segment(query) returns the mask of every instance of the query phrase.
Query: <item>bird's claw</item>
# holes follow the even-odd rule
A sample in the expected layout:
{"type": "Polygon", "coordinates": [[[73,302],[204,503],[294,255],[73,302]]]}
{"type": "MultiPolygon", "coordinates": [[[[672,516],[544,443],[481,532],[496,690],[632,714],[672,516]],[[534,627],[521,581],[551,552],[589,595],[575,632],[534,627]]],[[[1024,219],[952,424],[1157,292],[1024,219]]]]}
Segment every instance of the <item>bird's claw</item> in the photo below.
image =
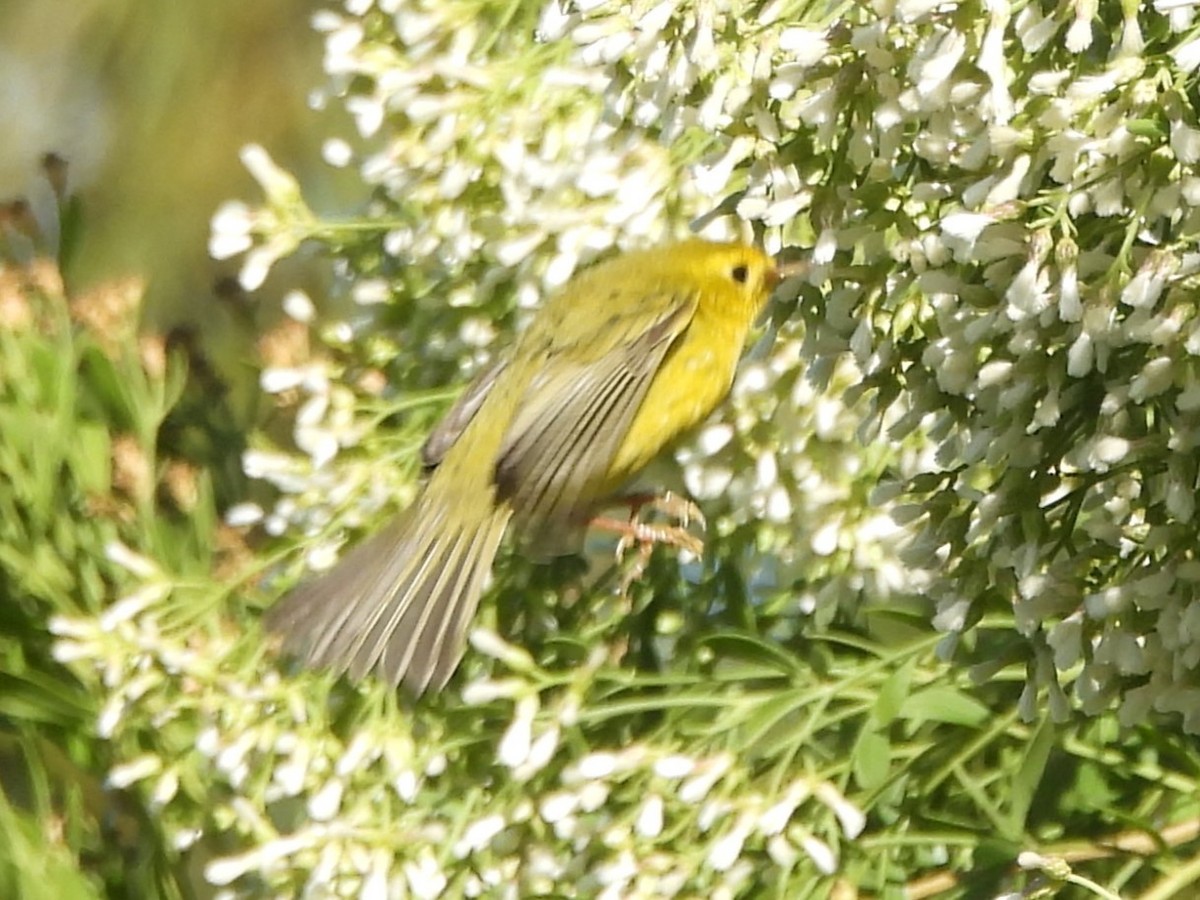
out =
{"type": "MultiPolygon", "coordinates": [[[[635,506],[631,506],[631,514],[635,515],[646,506],[678,522],[681,529],[685,529],[694,522],[699,525],[701,530],[705,530],[707,525],[706,519],[701,510],[693,501],[686,497],[671,491],[645,497],[635,506]]],[[[699,555],[699,550],[694,551],[699,555]]]]}
{"type": "Polygon", "coordinates": [[[697,523],[702,529],[706,527],[706,520],[698,506],[689,499],[672,492],[660,494],[639,494],[621,499],[628,505],[631,511],[628,520],[599,517],[593,520],[593,524],[620,535],[614,553],[619,564],[631,548],[637,547],[637,555],[622,579],[621,592],[626,593],[630,585],[643,575],[648,564],[654,545],[662,543],[673,546],[699,557],[703,554],[703,540],[688,529],[692,523],[697,523]],[[641,511],[647,507],[679,523],[672,525],[641,521],[641,511]]]}
{"type": "Polygon", "coordinates": [[[656,544],[667,544],[688,552],[698,557],[703,553],[703,540],[687,530],[686,524],[678,526],[669,526],[632,520],[625,524],[616,546],[616,559],[621,562],[625,553],[635,545],[648,551],[656,544]]]}

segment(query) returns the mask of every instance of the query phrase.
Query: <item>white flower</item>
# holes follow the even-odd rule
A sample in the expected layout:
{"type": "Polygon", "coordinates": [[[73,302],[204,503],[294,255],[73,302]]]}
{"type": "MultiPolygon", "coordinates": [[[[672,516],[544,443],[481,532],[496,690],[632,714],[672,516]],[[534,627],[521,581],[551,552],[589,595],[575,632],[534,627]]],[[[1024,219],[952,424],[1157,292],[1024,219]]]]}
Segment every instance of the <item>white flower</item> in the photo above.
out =
{"type": "Polygon", "coordinates": [[[796,808],[809,794],[811,789],[807,781],[796,781],[788,789],[783,799],[779,800],[760,815],[758,821],[758,829],[761,834],[767,837],[780,834],[788,824],[796,808]]]}
{"type": "Polygon", "coordinates": [[[977,381],[980,388],[984,389],[1004,383],[1010,379],[1014,364],[1009,360],[992,360],[982,366],[979,371],[977,381]]]}
{"type": "Polygon", "coordinates": [[[1005,294],[1008,306],[1007,313],[1009,318],[1016,321],[1040,314],[1049,304],[1049,295],[1047,289],[1049,281],[1047,274],[1041,267],[1037,258],[1028,261],[1011,283],[1005,294]]]}
{"type": "Polygon", "coordinates": [[[966,618],[971,606],[970,601],[966,599],[954,599],[950,601],[939,601],[938,610],[934,618],[934,626],[940,631],[961,632],[965,626],[966,618]]]}
{"type": "Polygon", "coordinates": [[[618,760],[614,753],[598,751],[589,754],[578,761],[574,767],[575,777],[585,779],[597,779],[607,777],[615,772],[618,766],[618,760]]]}
{"type": "Polygon", "coordinates": [[[108,560],[130,572],[138,578],[148,579],[160,574],[157,565],[146,557],[135,553],[123,543],[114,540],[106,544],[104,549],[105,555],[108,560]]]}
{"type": "Polygon", "coordinates": [[[1169,16],[1170,30],[1175,33],[1183,31],[1190,27],[1194,18],[1194,12],[1195,0],[1153,0],[1153,6],[1156,12],[1169,16]]]}
{"type": "Polygon", "coordinates": [[[679,779],[689,775],[696,769],[696,762],[691,758],[679,755],[670,755],[657,760],[654,765],[654,772],[660,777],[668,779],[679,779]]]}
{"type": "Polygon", "coordinates": [[[960,211],[946,215],[940,222],[943,233],[947,236],[958,240],[965,244],[965,248],[968,253],[985,228],[996,221],[994,216],[989,214],[960,211]]]}
{"type": "Polygon", "coordinates": [[[1178,410],[1182,412],[1193,412],[1200,408],[1200,382],[1193,382],[1186,387],[1176,396],[1175,405],[1178,410]]]}
{"type": "Polygon", "coordinates": [[[750,829],[749,816],[741,816],[728,832],[712,844],[707,855],[706,861],[709,867],[716,871],[728,871],[739,858],[750,829]]]}
{"type": "Polygon", "coordinates": [[[837,232],[831,228],[824,228],[820,234],[812,252],[812,259],[815,265],[827,264],[834,259],[838,246],[837,232]]]}
{"type": "Polygon", "coordinates": [[[553,724],[534,739],[531,745],[524,763],[515,770],[514,775],[520,781],[527,780],[540,771],[549,763],[557,749],[560,736],[560,731],[557,724],[553,724]]]}
{"type": "Polygon", "coordinates": [[[393,781],[393,787],[400,798],[407,803],[412,803],[416,798],[420,785],[419,777],[416,772],[410,769],[402,769],[393,781]]]}
{"type": "Polygon", "coordinates": [[[1140,55],[1144,50],[1145,44],[1138,17],[1138,7],[1131,7],[1123,19],[1122,32],[1120,44],[1120,54],[1125,55],[1140,55]]]}
{"type": "Polygon", "coordinates": [[[770,837],[767,843],[768,856],[780,867],[784,869],[791,869],[800,855],[793,845],[782,835],[777,834],[770,837]]]}
{"type": "Polygon", "coordinates": [[[453,854],[457,859],[462,859],[485,848],[505,827],[504,817],[499,814],[493,814],[472,822],[463,833],[462,837],[455,843],[452,849],[453,854]]]}
{"type": "Polygon", "coordinates": [[[527,761],[532,743],[532,730],[534,719],[540,707],[536,695],[526,695],[518,701],[515,716],[500,741],[497,750],[497,760],[503,765],[509,768],[516,768],[527,761]]]}
{"type": "Polygon", "coordinates": [[[829,48],[825,30],[797,27],[789,27],[779,34],[779,49],[791,56],[791,61],[802,66],[809,67],[818,63],[823,59],[829,48]]]}
{"type": "Polygon", "coordinates": [[[420,900],[433,900],[443,895],[448,883],[447,878],[441,869],[433,852],[428,848],[421,848],[416,861],[408,861],[403,864],[403,870],[412,894],[420,900]]]}
{"type": "Polygon", "coordinates": [[[289,757],[275,765],[272,771],[272,781],[278,788],[283,797],[296,797],[303,789],[306,780],[310,772],[311,754],[311,748],[306,744],[300,742],[291,753],[289,757]]]}
{"type": "Polygon", "coordinates": [[[114,768],[110,770],[105,782],[108,787],[118,790],[124,789],[140,781],[160,773],[162,769],[162,759],[153,754],[144,754],[114,768]]]}
{"type": "Polygon", "coordinates": [[[801,836],[799,842],[805,852],[816,866],[818,870],[827,875],[833,875],[837,868],[837,859],[835,854],[828,844],[818,839],[809,833],[805,832],[801,836]]]}
{"type": "Polygon", "coordinates": [[[989,0],[987,5],[992,17],[976,63],[980,70],[988,74],[991,85],[989,93],[992,107],[992,120],[1000,126],[1012,119],[1013,103],[1007,85],[1009,76],[1004,54],[1004,37],[1010,17],[1010,9],[1007,0],[989,0]]]}
{"type": "Polygon", "coordinates": [[[520,671],[530,671],[535,667],[531,656],[524,649],[506,642],[493,632],[483,628],[475,628],[470,633],[469,642],[476,651],[501,661],[510,668],[520,671]]]}
{"type": "Polygon", "coordinates": [[[386,280],[381,278],[372,278],[370,279],[361,279],[355,282],[351,289],[351,296],[354,302],[360,305],[368,306],[387,302],[391,295],[391,290],[386,280]]]}
{"type": "Polygon", "coordinates": [[[916,22],[942,4],[943,0],[899,0],[896,6],[896,10],[901,20],[907,22],[916,22]]]}
{"type": "Polygon", "coordinates": [[[919,95],[927,97],[936,93],[942,89],[964,55],[966,47],[966,35],[956,30],[947,30],[942,36],[932,55],[919,64],[916,80],[917,84],[916,88],[919,95]]]}
{"type": "Polygon", "coordinates": [[[342,168],[348,165],[353,159],[353,149],[344,139],[336,138],[330,138],[324,142],[321,149],[322,157],[328,164],[336,168],[342,168]]]}
{"type": "MultiPolygon", "coordinates": [[[[68,664],[82,660],[92,659],[94,653],[93,648],[87,644],[73,641],[57,640],[52,647],[52,655],[55,660],[64,664],[68,664]]],[[[51,630],[63,627],[72,627],[80,623],[76,620],[70,620],[60,617],[55,617],[51,622],[51,630]]],[[[102,726],[98,718],[98,730],[101,736],[111,735],[115,722],[104,722],[102,726]]],[[[121,710],[117,709],[115,717],[119,718],[121,710]]]]}
{"type": "Polygon", "coordinates": [[[1129,395],[1131,400],[1137,403],[1142,403],[1147,399],[1161,394],[1173,385],[1173,361],[1168,357],[1163,356],[1149,360],[1138,374],[1131,380],[1129,395]]]}
{"type": "Polygon", "coordinates": [[[256,226],[256,215],[246,204],[239,201],[227,201],[218,208],[210,224],[209,253],[214,259],[226,259],[247,251],[253,246],[253,232],[256,226]]]}
{"type": "Polygon", "coordinates": [[[1081,320],[1083,315],[1083,308],[1079,290],[1077,267],[1072,263],[1065,266],[1061,273],[1059,283],[1059,318],[1065,322],[1077,322],[1081,320]]]}
{"type": "Polygon", "coordinates": [[[1165,280],[1162,274],[1154,271],[1151,267],[1142,267],[1126,285],[1121,294],[1121,302],[1136,308],[1150,308],[1154,306],[1161,295],[1165,280]]]}
{"type": "Polygon", "coordinates": [[[838,548],[840,536],[840,518],[826,523],[815,531],[810,541],[810,545],[814,554],[820,557],[827,557],[835,553],[838,548]]]}
{"type": "Polygon", "coordinates": [[[1133,307],[1144,309],[1153,307],[1157,302],[1168,278],[1178,271],[1180,263],[1174,255],[1166,251],[1153,251],[1147,258],[1139,270],[1122,291],[1121,301],[1133,307]]]}
{"type": "Polygon", "coordinates": [[[120,599],[103,612],[97,621],[102,631],[111,632],[121,624],[135,619],[148,608],[169,594],[169,586],[164,583],[146,585],[120,599]]]}
{"type": "Polygon", "coordinates": [[[260,372],[259,381],[259,387],[266,394],[277,394],[294,389],[302,385],[305,380],[305,371],[294,367],[266,367],[260,372]]]}
{"type": "Polygon", "coordinates": [[[517,679],[501,679],[499,680],[488,680],[472,681],[463,689],[462,696],[463,701],[469,705],[480,705],[494,700],[514,697],[526,689],[525,683],[517,679]]]}
{"type": "Polygon", "coordinates": [[[578,794],[565,792],[557,792],[544,798],[539,808],[539,814],[546,823],[553,824],[565,818],[575,811],[579,803],[578,794]]]}
{"type": "Polygon", "coordinates": [[[239,856],[219,858],[214,860],[205,867],[205,879],[216,886],[230,883],[248,872],[256,870],[260,873],[265,873],[268,869],[281,860],[285,860],[297,853],[314,845],[323,837],[323,833],[314,829],[301,831],[293,834],[268,841],[239,856]]]}
{"type": "Polygon", "coordinates": [[[314,820],[320,822],[329,821],[336,816],[340,808],[345,786],[341,778],[331,778],[320,790],[309,799],[307,809],[310,817],[314,820]]]}
{"type": "MultiPolygon", "coordinates": [[[[345,102],[346,110],[354,119],[356,129],[363,138],[371,138],[375,136],[382,126],[386,112],[384,102],[377,96],[360,94],[348,97],[345,102]]],[[[364,170],[364,176],[368,171],[364,170]]]]}
{"type": "Polygon", "coordinates": [[[1190,73],[1200,66],[1200,38],[1195,38],[1173,49],[1169,54],[1184,73],[1190,73]]]}
{"type": "Polygon", "coordinates": [[[1094,7],[1094,0],[1076,0],[1076,17],[1067,32],[1065,43],[1068,50],[1075,53],[1079,53],[1090,47],[1093,39],[1092,29],[1088,7],[1094,7]]]}
{"type": "MultiPolygon", "coordinates": [[[[1016,20],[1016,33],[1020,38],[1024,49],[1031,56],[1037,54],[1042,48],[1058,30],[1058,24],[1053,17],[1043,17],[1037,4],[1028,4],[1023,7],[1016,20]]],[[[1070,76],[1065,71],[1063,76],[1070,76]]]]}
{"type": "Polygon", "coordinates": [[[987,195],[985,203],[990,208],[1000,207],[1017,199],[1020,195],[1021,184],[1028,173],[1032,162],[1030,155],[1022,154],[1015,159],[1008,174],[994,183],[987,195]]]}
{"type": "Polygon", "coordinates": [[[1047,642],[1054,654],[1054,665],[1058,670],[1067,670],[1079,660],[1082,650],[1082,612],[1076,611],[1066,618],[1052,626],[1047,633],[1047,642]]]}
{"type": "Polygon", "coordinates": [[[291,205],[300,201],[301,191],[298,183],[292,175],[275,164],[264,148],[256,144],[250,144],[243,147],[240,153],[241,160],[263,190],[271,205],[291,205]]]}
{"type": "Polygon", "coordinates": [[[833,79],[825,79],[813,87],[813,92],[807,97],[800,101],[796,108],[796,113],[805,124],[811,127],[828,126],[832,124],[839,111],[837,104],[838,93],[833,79]]]}
{"type": "Polygon", "coordinates": [[[282,301],[282,308],[289,317],[298,322],[306,324],[311,323],[315,318],[316,310],[312,300],[306,293],[300,290],[292,290],[285,295],[282,301]]]}
{"type": "Polygon", "coordinates": [[[601,807],[607,802],[610,792],[608,786],[602,781],[591,781],[582,786],[579,792],[579,808],[585,812],[593,812],[601,807]]]}
{"type": "Polygon", "coordinates": [[[698,163],[692,167],[690,173],[696,189],[704,196],[715,197],[724,193],[735,167],[753,153],[754,139],[747,135],[741,135],[733,139],[723,153],[707,161],[698,163]]]}
{"type": "Polygon", "coordinates": [[[277,233],[267,238],[265,243],[255,247],[248,252],[238,275],[238,282],[241,288],[249,292],[261,287],[275,262],[293,252],[298,245],[299,241],[287,233],[277,233]]]}
{"type": "Polygon", "coordinates": [[[661,833],[663,825],[663,814],[664,804],[661,796],[657,794],[650,794],[643,803],[635,822],[635,830],[641,837],[649,839],[655,838],[661,833]]]}
{"type": "Polygon", "coordinates": [[[843,796],[833,784],[828,782],[821,782],[816,785],[813,791],[814,796],[832,810],[842,826],[843,833],[850,839],[856,838],[862,831],[865,826],[865,816],[860,809],[843,796]]]}
{"type": "Polygon", "coordinates": [[[1095,464],[1105,467],[1122,462],[1128,454],[1131,448],[1130,442],[1126,439],[1114,436],[1100,436],[1094,440],[1090,456],[1095,464]]]}
{"type": "Polygon", "coordinates": [[[387,900],[389,895],[388,886],[391,864],[393,857],[388,851],[378,847],[374,852],[369,854],[369,867],[365,873],[362,883],[358,896],[360,900],[387,900]]]}
{"type": "Polygon", "coordinates": [[[706,761],[697,773],[681,785],[679,792],[679,797],[684,803],[694,804],[704,799],[715,784],[728,770],[732,764],[732,758],[727,754],[722,754],[716,758],[706,761]]]}
{"type": "Polygon", "coordinates": [[[1067,371],[1070,376],[1076,378],[1082,378],[1091,371],[1094,363],[1094,343],[1090,333],[1082,331],[1068,350],[1068,362],[1067,371]]]}

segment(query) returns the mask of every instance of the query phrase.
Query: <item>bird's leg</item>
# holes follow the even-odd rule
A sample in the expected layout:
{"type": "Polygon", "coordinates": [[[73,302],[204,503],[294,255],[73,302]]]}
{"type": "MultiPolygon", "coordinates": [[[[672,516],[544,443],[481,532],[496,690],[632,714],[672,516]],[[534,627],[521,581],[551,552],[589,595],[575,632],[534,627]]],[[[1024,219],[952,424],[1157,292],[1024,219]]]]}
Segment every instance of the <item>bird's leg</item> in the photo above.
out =
{"type": "Polygon", "coordinates": [[[700,509],[690,500],[672,492],[660,494],[640,493],[620,498],[614,502],[629,506],[630,514],[627,520],[604,516],[593,517],[591,525],[619,534],[616,550],[616,560],[621,561],[628,550],[636,544],[638,548],[638,555],[622,583],[622,593],[633,582],[638,580],[644,572],[655,544],[665,543],[687,551],[698,557],[703,553],[703,541],[687,529],[694,520],[704,529],[706,521],[700,509]],[[647,507],[672,519],[678,525],[667,525],[643,521],[640,517],[642,510],[647,507]]]}

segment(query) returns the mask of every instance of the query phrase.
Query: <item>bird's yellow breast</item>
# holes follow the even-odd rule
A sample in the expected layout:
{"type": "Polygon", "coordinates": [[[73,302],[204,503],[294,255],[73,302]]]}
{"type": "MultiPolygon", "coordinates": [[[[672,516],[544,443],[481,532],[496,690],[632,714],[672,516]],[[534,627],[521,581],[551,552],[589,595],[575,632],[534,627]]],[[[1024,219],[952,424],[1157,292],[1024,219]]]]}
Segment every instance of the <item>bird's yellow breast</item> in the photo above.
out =
{"type": "Polygon", "coordinates": [[[692,320],[667,354],[610,467],[606,480],[608,490],[616,490],[650,462],[670,443],[702,422],[728,394],[753,316],[735,296],[701,296],[692,320]]]}

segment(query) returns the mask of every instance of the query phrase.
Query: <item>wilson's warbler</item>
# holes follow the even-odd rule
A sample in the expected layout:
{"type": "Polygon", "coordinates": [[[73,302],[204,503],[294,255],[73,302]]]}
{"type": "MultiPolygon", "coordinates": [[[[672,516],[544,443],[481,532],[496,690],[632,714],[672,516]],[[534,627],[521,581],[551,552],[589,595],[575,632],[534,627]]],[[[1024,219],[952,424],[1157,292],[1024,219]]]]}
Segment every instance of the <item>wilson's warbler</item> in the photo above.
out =
{"type": "Polygon", "coordinates": [[[528,546],[544,555],[562,552],[598,508],[671,442],[702,421],[727,394],[750,328],[779,278],[769,258],[751,246],[694,239],[649,250],[626,253],[584,271],[548,300],[508,352],[477,378],[426,441],[422,457],[433,472],[414,503],[385,529],[356,548],[328,573],[298,588],[270,612],[269,624],[307,664],[331,667],[358,679],[372,671],[416,694],[445,686],[465,651],[465,637],[503,534],[511,524],[528,546]]]}

